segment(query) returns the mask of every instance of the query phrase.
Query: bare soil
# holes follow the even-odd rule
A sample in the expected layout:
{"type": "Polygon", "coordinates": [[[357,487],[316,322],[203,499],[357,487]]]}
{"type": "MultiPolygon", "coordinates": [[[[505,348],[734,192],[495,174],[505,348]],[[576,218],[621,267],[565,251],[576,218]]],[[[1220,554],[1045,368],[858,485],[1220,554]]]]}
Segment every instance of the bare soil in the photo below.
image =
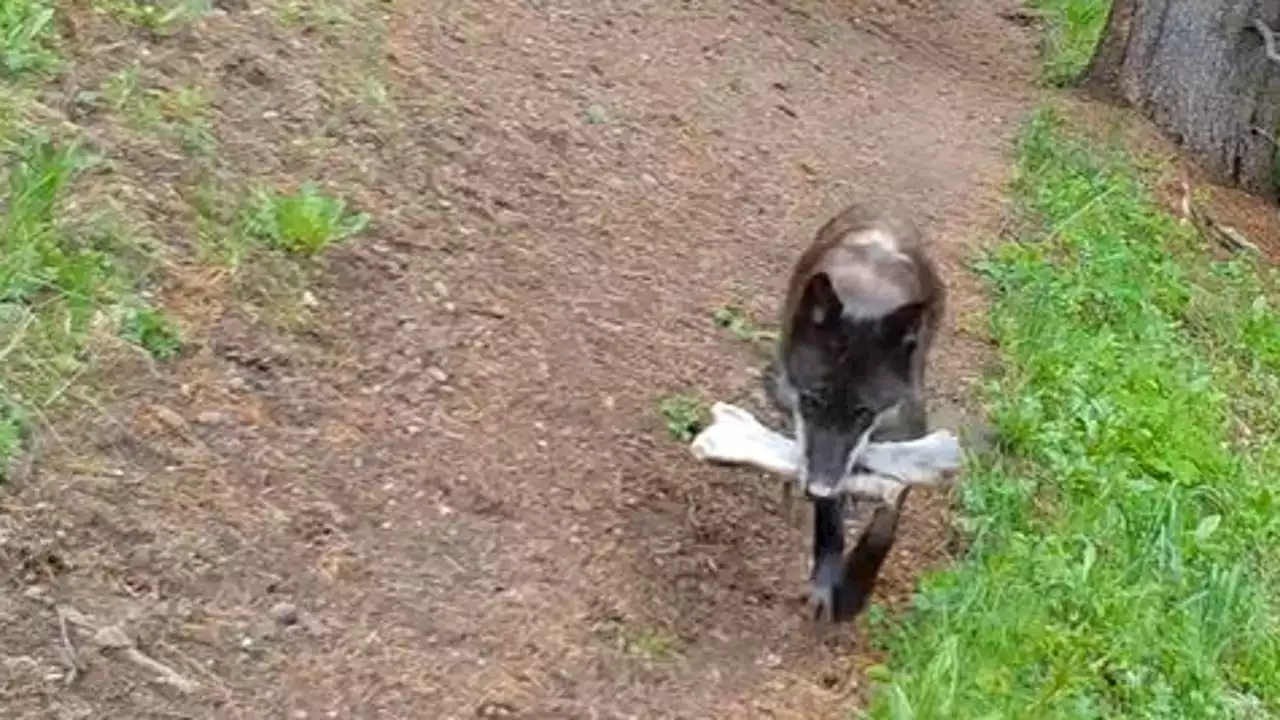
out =
{"type": "MultiPolygon", "coordinates": [[[[315,287],[318,320],[292,333],[217,297],[226,287],[210,277],[174,285],[169,297],[205,328],[199,345],[171,366],[117,377],[118,393],[94,420],[60,430],[25,477],[0,498],[0,557],[9,573],[0,592],[0,691],[6,717],[107,718],[836,718],[866,698],[862,670],[880,659],[863,621],[821,642],[802,610],[807,528],[788,520],[774,482],[748,470],[704,467],[667,436],[655,405],[668,392],[744,402],[755,396],[759,356],[711,323],[715,308],[734,303],[769,325],[794,256],[828,216],[853,199],[892,203],[913,212],[933,239],[954,300],[932,378],[937,424],[964,422],[987,355],[981,300],[964,265],[975,244],[997,233],[1009,141],[1031,98],[1033,31],[1010,19],[1017,0],[625,2],[415,0],[392,7],[386,59],[396,120],[367,119],[303,80],[318,55],[270,34],[241,3],[201,31],[156,46],[175,68],[202,70],[220,87],[216,125],[228,158],[277,179],[319,177],[350,190],[376,223],[372,234],[333,251],[315,287]],[[125,656],[124,641],[200,686],[181,690],[125,656]],[[126,632],[93,644],[76,620],[126,632]]],[[[920,570],[948,560],[947,497],[915,496],[877,599],[901,609],[920,570]]],[[[181,182],[160,157],[152,182],[181,182]]]]}

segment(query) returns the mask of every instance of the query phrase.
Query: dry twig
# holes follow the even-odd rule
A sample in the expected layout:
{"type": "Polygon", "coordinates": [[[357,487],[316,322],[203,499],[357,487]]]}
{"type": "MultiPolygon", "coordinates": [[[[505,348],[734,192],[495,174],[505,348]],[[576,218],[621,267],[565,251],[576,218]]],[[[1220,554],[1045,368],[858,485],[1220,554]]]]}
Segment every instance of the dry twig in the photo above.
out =
{"type": "Polygon", "coordinates": [[[62,644],[63,663],[67,666],[68,673],[64,681],[69,687],[77,678],[82,669],[77,653],[69,635],[67,612],[61,607],[57,607],[57,613],[62,644]]]}
{"type": "Polygon", "coordinates": [[[1266,56],[1274,62],[1280,63],[1280,52],[1277,48],[1276,34],[1262,19],[1256,19],[1253,24],[1254,29],[1263,37],[1266,56]]]}
{"type": "Polygon", "coordinates": [[[1189,182],[1185,179],[1180,182],[1183,194],[1180,203],[1183,216],[1182,223],[1192,222],[1201,236],[1235,253],[1246,252],[1253,254],[1260,254],[1259,248],[1233,227],[1220,223],[1194,205],[1189,182]]]}
{"type": "MultiPolygon", "coordinates": [[[[116,651],[131,662],[156,674],[157,681],[167,684],[184,693],[194,692],[200,688],[199,683],[189,679],[168,666],[143,653],[137,646],[136,641],[118,624],[99,627],[91,618],[68,606],[59,606],[57,612],[63,625],[64,641],[69,647],[70,643],[65,630],[67,622],[91,635],[91,643],[105,651],[116,651]]],[[[107,652],[104,656],[111,657],[107,652]]]]}

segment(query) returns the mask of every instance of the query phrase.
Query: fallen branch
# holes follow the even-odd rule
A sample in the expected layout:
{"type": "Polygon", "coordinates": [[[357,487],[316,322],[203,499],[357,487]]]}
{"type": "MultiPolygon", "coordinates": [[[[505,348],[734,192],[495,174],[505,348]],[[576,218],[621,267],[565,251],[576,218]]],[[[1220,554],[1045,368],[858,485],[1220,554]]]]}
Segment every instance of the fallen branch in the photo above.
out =
{"type": "MultiPolygon", "coordinates": [[[[870,442],[856,465],[856,471],[845,477],[837,490],[841,494],[893,504],[906,486],[937,488],[946,476],[960,468],[961,455],[957,437],[948,431],[940,430],[917,440],[899,442],[870,442]]],[[[795,441],[767,428],[745,409],[725,403],[716,403],[712,408],[713,422],[694,439],[690,449],[697,459],[728,464],[744,464],[793,479],[799,479],[800,451],[795,441]]]]}
{"type": "Polygon", "coordinates": [[[1276,33],[1260,18],[1254,21],[1253,26],[1258,33],[1262,36],[1264,43],[1265,55],[1274,62],[1280,63],[1280,52],[1277,48],[1276,33]]]}
{"type": "Polygon", "coordinates": [[[1182,222],[1191,221],[1203,238],[1236,253],[1245,252],[1253,254],[1260,254],[1260,249],[1239,231],[1232,227],[1218,222],[1207,213],[1197,208],[1193,202],[1189,182],[1184,179],[1181,183],[1183,195],[1180,205],[1184,216],[1182,222]]]}
{"type": "MultiPolygon", "coordinates": [[[[59,619],[64,623],[64,640],[69,646],[69,640],[65,635],[65,623],[69,622],[92,636],[91,643],[104,651],[115,651],[131,662],[154,673],[157,681],[167,684],[184,693],[191,693],[201,688],[198,682],[189,679],[166,665],[143,653],[137,646],[135,639],[131,636],[118,624],[99,627],[91,618],[70,607],[58,606],[59,619]]],[[[111,657],[108,653],[104,652],[104,656],[111,657]]]]}
{"type": "Polygon", "coordinates": [[[67,675],[63,683],[68,686],[74,683],[83,669],[74,646],[69,635],[67,611],[59,606],[56,611],[58,616],[63,658],[64,663],[67,667],[67,675]]]}

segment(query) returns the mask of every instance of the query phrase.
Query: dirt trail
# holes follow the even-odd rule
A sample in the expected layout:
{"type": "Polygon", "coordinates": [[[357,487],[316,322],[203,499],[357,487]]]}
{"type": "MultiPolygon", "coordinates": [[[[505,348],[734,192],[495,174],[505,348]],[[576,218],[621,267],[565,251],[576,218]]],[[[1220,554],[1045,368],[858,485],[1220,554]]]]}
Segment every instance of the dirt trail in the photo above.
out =
{"type": "MultiPolygon", "coordinates": [[[[776,491],[751,473],[702,467],[666,437],[653,407],[663,393],[691,390],[708,399],[741,399],[754,391],[756,356],[710,323],[713,309],[730,302],[769,322],[794,254],[827,216],[855,197],[910,207],[935,239],[955,300],[933,379],[940,408],[955,411],[985,356],[973,312],[979,305],[961,264],[971,242],[993,230],[1008,141],[1028,101],[1032,32],[1001,17],[1014,1],[816,2],[415,2],[399,7],[390,56],[403,127],[369,143],[359,164],[360,202],[379,222],[375,237],[335,253],[333,273],[316,294],[327,317],[323,332],[289,338],[232,313],[219,320],[207,349],[128,399],[94,435],[98,456],[49,457],[39,477],[7,500],[9,553],[21,546],[26,574],[0,597],[12,716],[102,717],[617,718],[835,717],[861,694],[857,670],[876,660],[863,630],[834,646],[815,642],[796,599],[803,584],[805,531],[785,521],[776,491]],[[100,659],[68,690],[60,685],[59,628],[50,597],[106,622],[124,622],[148,653],[204,686],[183,696],[122,659],[100,659]]],[[[919,568],[945,559],[945,501],[920,497],[889,564],[883,597],[900,602],[919,568]]],[[[240,150],[275,157],[271,136],[240,150]]]]}

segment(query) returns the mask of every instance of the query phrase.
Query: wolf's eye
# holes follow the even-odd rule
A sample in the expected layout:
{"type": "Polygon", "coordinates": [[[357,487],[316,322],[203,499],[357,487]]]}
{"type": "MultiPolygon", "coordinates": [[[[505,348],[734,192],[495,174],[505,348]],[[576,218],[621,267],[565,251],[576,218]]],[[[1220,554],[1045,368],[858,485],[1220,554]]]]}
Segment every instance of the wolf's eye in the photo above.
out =
{"type": "Polygon", "coordinates": [[[904,337],[901,343],[901,346],[905,354],[909,356],[914,353],[918,345],[918,335],[913,332],[904,337]]]}
{"type": "Polygon", "coordinates": [[[820,392],[815,392],[809,388],[800,392],[798,400],[799,409],[801,414],[807,416],[814,416],[822,413],[827,404],[824,394],[820,392]]]}

